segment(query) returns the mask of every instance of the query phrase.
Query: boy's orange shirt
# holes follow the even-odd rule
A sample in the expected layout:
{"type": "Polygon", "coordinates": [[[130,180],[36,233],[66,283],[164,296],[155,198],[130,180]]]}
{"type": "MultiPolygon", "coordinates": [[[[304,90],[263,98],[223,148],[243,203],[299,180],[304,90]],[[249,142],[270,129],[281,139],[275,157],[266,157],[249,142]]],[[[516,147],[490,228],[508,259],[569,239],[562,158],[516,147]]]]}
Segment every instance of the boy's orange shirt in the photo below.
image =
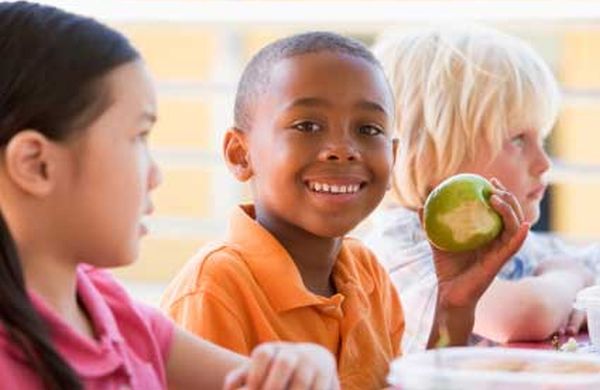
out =
{"type": "Polygon", "coordinates": [[[372,389],[384,387],[390,361],[399,355],[401,338],[404,327],[404,320],[399,300],[386,272],[380,266],[371,252],[355,239],[345,239],[333,271],[333,277],[338,293],[329,298],[316,295],[306,289],[294,261],[276,238],[254,220],[253,206],[242,206],[234,211],[226,241],[205,247],[198,255],[188,262],[166,290],[161,303],[161,308],[178,323],[197,335],[236,352],[248,355],[257,344],[269,341],[314,342],[326,347],[337,357],[339,377],[344,389],[372,389]]]}

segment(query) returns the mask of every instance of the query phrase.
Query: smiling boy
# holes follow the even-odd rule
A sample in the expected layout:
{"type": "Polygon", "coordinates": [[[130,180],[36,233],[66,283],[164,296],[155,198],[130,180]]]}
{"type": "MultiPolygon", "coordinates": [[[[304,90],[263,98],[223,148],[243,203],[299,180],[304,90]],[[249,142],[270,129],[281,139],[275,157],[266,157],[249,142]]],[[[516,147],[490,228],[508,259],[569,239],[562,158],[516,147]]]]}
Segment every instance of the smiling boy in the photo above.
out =
{"type": "MultiPolygon", "coordinates": [[[[393,98],[380,65],[362,44],[336,34],[317,32],[297,35],[277,41],[261,50],[248,64],[239,83],[235,111],[235,126],[226,132],[224,144],[224,156],[230,170],[239,181],[250,181],[254,204],[239,207],[233,212],[227,237],[223,242],[209,245],[188,263],[167,289],[161,305],[170,316],[196,334],[237,352],[249,354],[254,346],[268,340],[311,341],[327,347],[337,357],[340,380],[343,388],[369,389],[384,387],[389,362],[399,354],[404,321],[398,298],[388,276],[371,253],[357,241],[344,237],[378,205],[389,186],[397,142],[392,138],[393,98]]],[[[443,317],[455,342],[462,343],[463,333],[470,333],[470,316],[480,292],[507,257],[503,248],[486,260],[484,267],[490,274],[480,275],[469,291],[462,290],[461,318],[454,318],[451,313],[452,289],[440,289],[445,293],[443,317]]],[[[508,202],[499,199],[507,194],[498,194],[495,203],[505,220],[504,243],[510,251],[527,229],[518,229],[519,221],[508,202]]],[[[447,266],[441,276],[450,280],[463,272],[447,266]]],[[[432,338],[437,340],[437,328],[432,338]]]]}

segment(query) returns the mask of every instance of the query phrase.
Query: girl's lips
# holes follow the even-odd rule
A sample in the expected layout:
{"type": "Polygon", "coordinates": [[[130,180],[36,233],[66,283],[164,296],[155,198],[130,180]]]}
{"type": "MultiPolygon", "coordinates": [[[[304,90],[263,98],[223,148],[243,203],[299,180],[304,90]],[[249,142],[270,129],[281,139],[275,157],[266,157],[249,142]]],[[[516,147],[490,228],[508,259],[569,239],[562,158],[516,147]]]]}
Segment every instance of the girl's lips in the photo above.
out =
{"type": "Polygon", "coordinates": [[[148,229],[146,225],[142,222],[140,222],[139,227],[139,233],[142,237],[143,236],[148,234],[148,229]]]}

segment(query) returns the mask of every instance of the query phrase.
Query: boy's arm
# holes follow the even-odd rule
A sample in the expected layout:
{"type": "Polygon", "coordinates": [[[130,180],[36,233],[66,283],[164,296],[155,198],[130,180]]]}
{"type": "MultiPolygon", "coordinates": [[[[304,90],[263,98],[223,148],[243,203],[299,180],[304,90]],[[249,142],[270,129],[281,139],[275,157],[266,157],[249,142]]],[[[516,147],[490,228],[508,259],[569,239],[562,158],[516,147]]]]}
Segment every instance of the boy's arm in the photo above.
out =
{"type": "MultiPolygon", "coordinates": [[[[578,262],[565,260],[561,262],[546,263],[539,274],[531,277],[527,277],[517,281],[495,280],[483,295],[477,307],[474,328],[475,333],[490,339],[501,342],[524,340],[542,340],[547,338],[562,327],[568,326],[569,318],[573,310],[573,302],[578,291],[583,288],[593,283],[593,274],[578,262]]],[[[578,328],[581,324],[570,324],[578,328]]]]}
{"type": "Polygon", "coordinates": [[[438,296],[434,321],[428,344],[430,348],[439,345],[465,345],[473,329],[475,309],[480,298],[492,282],[504,264],[519,250],[527,235],[529,228],[529,224],[523,221],[523,213],[517,200],[512,194],[504,190],[496,179],[491,179],[495,187],[490,203],[501,216],[504,224],[503,231],[499,237],[485,247],[474,251],[457,253],[443,252],[433,247],[433,254],[438,282],[438,296]]]}

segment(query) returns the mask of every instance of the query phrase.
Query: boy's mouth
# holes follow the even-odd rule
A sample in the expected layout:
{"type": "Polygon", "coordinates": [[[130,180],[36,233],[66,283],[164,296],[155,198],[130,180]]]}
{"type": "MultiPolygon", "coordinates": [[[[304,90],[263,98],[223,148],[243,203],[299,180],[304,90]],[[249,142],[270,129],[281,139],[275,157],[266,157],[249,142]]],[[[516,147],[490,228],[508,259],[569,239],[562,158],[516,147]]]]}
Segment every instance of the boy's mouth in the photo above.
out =
{"type": "Polygon", "coordinates": [[[356,193],[363,188],[366,183],[365,182],[347,183],[343,184],[337,183],[333,183],[314,181],[307,181],[306,184],[309,189],[314,192],[320,193],[339,194],[352,194],[356,193]]]}

